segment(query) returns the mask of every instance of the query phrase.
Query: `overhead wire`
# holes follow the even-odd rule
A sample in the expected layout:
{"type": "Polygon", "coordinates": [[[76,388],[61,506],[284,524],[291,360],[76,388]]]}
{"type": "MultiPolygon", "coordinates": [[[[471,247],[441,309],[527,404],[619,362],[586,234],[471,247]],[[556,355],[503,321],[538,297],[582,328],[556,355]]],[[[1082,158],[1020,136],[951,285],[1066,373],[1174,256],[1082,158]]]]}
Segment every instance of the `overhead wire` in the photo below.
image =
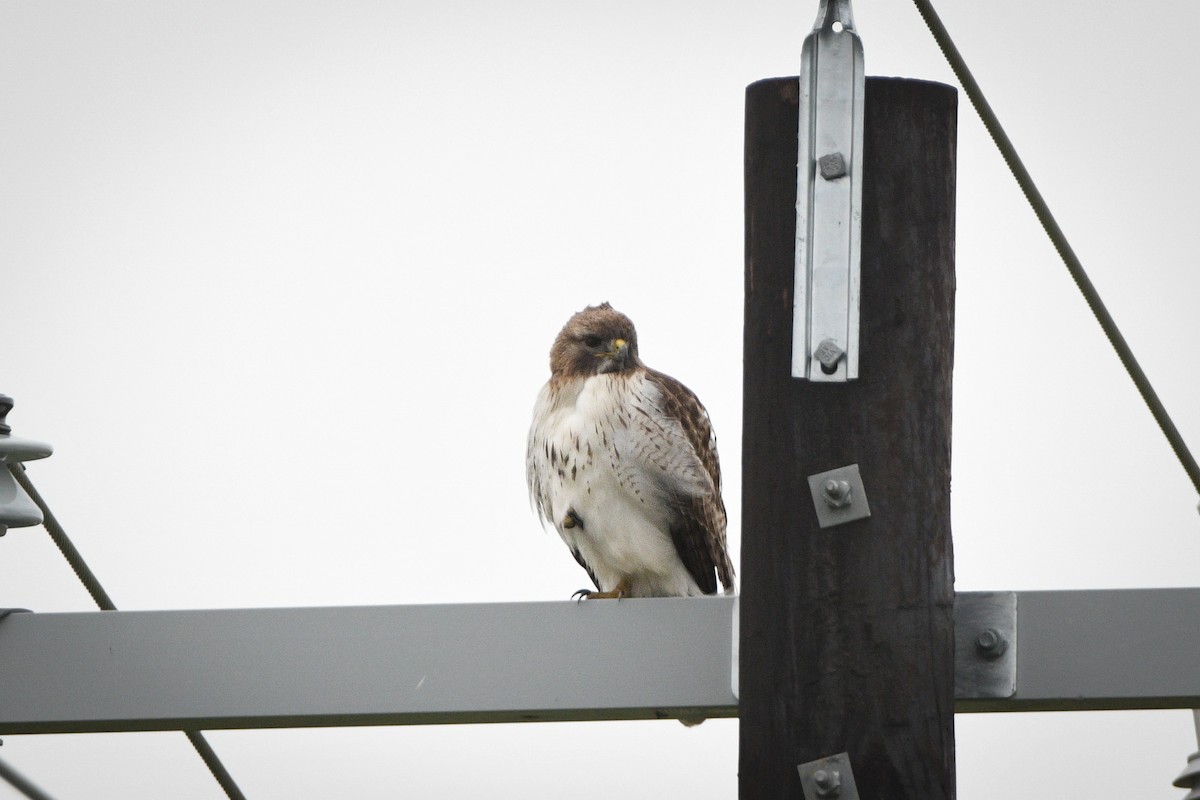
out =
{"type": "MultiPolygon", "coordinates": [[[[40,494],[30,481],[21,463],[11,463],[7,467],[18,483],[39,508],[43,516],[43,525],[99,608],[105,611],[117,611],[115,604],[104,589],[40,494]]],[[[230,800],[246,800],[245,796],[208,742],[200,731],[185,730],[184,733],[230,800]]]]}
{"type": "Polygon", "coordinates": [[[21,463],[11,463],[9,470],[23,490],[27,493],[43,514],[43,526],[100,609],[107,611],[117,610],[115,605],[66,533],[37,490],[29,480],[21,463]]]}
{"type": "Polygon", "coordinates": [[[53,800],[52,797],[5,761],[0,758],[0,777],[15,789],[31,800],[53,800]]]}
{"type": "Polygon", "coordinates": [[[1200,495],[1200,468],[1099,295],[1018,155],[1015,148],[929,0],[914,0],[915,5],[1032,208],[1087,303],[1196,490],[1200,495]]]}

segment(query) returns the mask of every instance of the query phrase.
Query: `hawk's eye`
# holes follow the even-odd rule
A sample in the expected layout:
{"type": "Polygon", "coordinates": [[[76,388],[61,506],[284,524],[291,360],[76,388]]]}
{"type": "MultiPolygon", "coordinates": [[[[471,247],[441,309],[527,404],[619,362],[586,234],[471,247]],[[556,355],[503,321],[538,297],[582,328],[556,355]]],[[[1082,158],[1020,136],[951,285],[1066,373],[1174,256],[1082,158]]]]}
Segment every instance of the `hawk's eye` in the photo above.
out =
{"type": "Polygon", "coordinates": [[[590,348],[594,348],[598,347],[601,343],[601,338],[595,335],[586,335],[583,340],[586,345],[590,348]]]}

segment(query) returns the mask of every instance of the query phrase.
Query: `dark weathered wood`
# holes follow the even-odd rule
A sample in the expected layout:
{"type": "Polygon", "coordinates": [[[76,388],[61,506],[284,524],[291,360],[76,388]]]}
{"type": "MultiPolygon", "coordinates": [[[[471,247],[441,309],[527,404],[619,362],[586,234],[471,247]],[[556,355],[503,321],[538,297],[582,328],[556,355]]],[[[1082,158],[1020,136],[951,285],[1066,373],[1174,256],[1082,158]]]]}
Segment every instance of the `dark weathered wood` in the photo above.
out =
{"type": "Polygon", "coordinates": [[[790,378],[793,277],[797,80],[793,78],[762,81],[748,87],[746,118],[746,264],[740,709],[740,798],[802,798],[796,765],[846,750],[862,798],[938,800],[954,798],[953,700],[953,579],[949,494],[953,333],[956,92],[949,86],[909,80],[867,78],[865,114],[860,380],[843,384],[811,383],[790,378]],[[806,476],[853,463],[859,464],[873,517],[824,530],[819,529],[806,476]]]}

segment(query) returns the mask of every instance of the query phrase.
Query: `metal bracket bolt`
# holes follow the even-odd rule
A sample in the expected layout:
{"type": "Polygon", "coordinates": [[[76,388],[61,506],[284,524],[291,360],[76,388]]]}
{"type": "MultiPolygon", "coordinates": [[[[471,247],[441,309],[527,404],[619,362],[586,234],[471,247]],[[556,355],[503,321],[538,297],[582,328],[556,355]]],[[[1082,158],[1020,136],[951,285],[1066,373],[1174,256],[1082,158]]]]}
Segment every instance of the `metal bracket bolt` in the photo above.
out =
{"type": "Polygon", "coordinates": [[[841,783],[839,771],[821,769],[813,772],[813,780],[818,797],[837,797],[840,793],[841,783]]]}
{"type": "Polygon", "coordinates": [[[828,505],[834,508],[842,508],[848,506],[852,501],[851,495],[852,489],[848,481],[842,480],[829,479],[825,483],[822,490],[822,497],[828,505]]]}
{"type": "Polygon", "coordinates": [[[821,342],[813,353],[813,357],[820,362],[822,370],[825,374],[832,374],[836,371],[838,362],[843,358],[845,352],[832,338],[826,338],[821,342]]]}
{"type": "Polygon", "coordinates": [[[843,467],[808,476],[808,482],[820,528],[827,528],[871,516],[857,463],[843,467]]]}
{"type": "Polygon", "coordinates": [[[1013,592],[972,593],[957,593],[955,600],[955,697],[959,699],[999,699],[1012,697],[1016,693],[1017,652],[1017,598],[1013,592]]]}
{"type": "Polygon", "coordinates": [[[841,800],[860,800],[849,758],[847,752],[834,755],[801,764],[797,767],[805,800],[824,800],[828,798],[837,798],[841,800]]]}
{"type": "Polygon", "coordinates": [[[996,628],[987,628],[976,636],[975,644],[978,652],[984,659],[995,660],[999,658],[1007,651],[1008,641],[996,628]]]}
{"type": "Polygon", "coordinates": [[[834,152],[818,158],[818,166],[821,176],[826,180],[833,180],[844,177],[848,174],[847,168],[844,156],[839,152],[834,152]]]}

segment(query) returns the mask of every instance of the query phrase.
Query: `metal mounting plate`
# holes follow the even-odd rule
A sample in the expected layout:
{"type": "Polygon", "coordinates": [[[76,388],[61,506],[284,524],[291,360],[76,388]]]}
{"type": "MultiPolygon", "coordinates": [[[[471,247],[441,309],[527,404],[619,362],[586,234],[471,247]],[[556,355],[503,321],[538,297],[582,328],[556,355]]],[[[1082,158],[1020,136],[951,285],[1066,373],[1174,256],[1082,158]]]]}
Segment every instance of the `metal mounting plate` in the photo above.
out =
{"type": "Polygon", "coordinates": [[[1000,699],[1014,697],[1017,688],[1016,657],[1017,596],[1012,592],[957,593],[955,608],[955,699],[1000,699]]]}
{"type": "Polygon", "coordinates": [[[852,771],[848,754],[844,752],[801,764],[797,767],[800,777],[805,800],[860,800],[852,771]]]}
{"type": "Polygon", "coordinates": [[[820,527],[826,528],[871,516],[858,465],[852,464],[846,466],[809,476],[808,481],[820,527]]]}

